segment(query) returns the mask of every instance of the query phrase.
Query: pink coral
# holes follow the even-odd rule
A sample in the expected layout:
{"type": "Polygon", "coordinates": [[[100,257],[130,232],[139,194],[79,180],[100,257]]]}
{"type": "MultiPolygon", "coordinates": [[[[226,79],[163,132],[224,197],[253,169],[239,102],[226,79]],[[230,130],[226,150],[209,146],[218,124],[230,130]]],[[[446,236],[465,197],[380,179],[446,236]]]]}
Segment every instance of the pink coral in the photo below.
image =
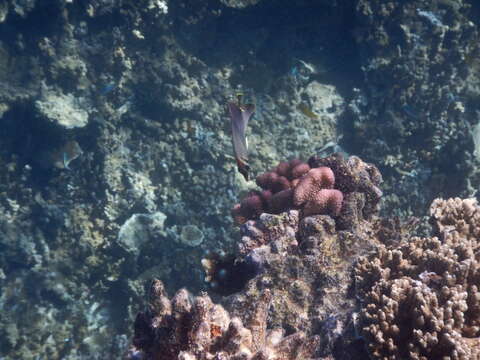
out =
{"type": "Polygon", "coordinates": [[[312,192],[312,196],[307,201],[304,205],[303,210],[303,215],[305,216],[321,214],[330,214],[334,216],[338,216],[341,210],[343,201],[343,195],[341,191],[334,189],[322,189],[316,192],[312,192]]]}
{"type": "Polygon", "coordinates": [[[269,211],[275,214],[278,214],[288,209],[293,207],[293,189],[287,189],[279,192],[273,195],[268,203],[269,207],[269,211]]]}
{"type": "Polygon", "coordinates": [[[304,163],[299,163],[291,169],[290,176],[290,180],[299,178],[305,174],[310,170],[310,166],[308,164],[304,163]]]}
{"type": "Polygon", "coordinates": [[[262,214],[263,206],[263,202],[261,196],[255,193],[252,193],[241,201],[241,206],[242,212],[248,213],[252,213],[258,215],[262,214]]]}
{"type": "Polygon", "coordinates": [[[303,204],[308,201],[318,198],[319,200],[323,199],[317,197],[317,193],[323,189],[330,189],[334,187],[335,177],[332,170],[327,167],[321,167],[312,169],[306,174],[302,177],[297,185],[294,190],[294,197],[293,201],[295,206],[299,206],[303,204]]]}
{"type": "Polygon", "coordinates": [[[343,200],[343,193],[338,190],[332,191],[335,182],[334,172],[328,167],[324,166],[313,168],[308,164],[297,159],[286,162],[281,162],[272,170],[259,175],[255,181],[264,191],[250,194],[232,209],[232,214],[236,222],[241,224],[250,219],[257,219],[262,212],[277,214],[295,208],[303,209],[304,215],[321,214],[339,215],[343,200]],[[331,191],[322,191],[327,189],[331,191]]]}
{"type": "Polygon", "coordinates": [[[288,162],[281,162],[277,165],[276,169],[276,173],[281,176],[287,177],[288,173],[289,175],[290,167],[290,163],[288,162]]]}
{"type": "Polygon", "coordinates": [[[290,183],[288,179],[284,176],[276,172],[273,171],[262,174],[257,177],[256,181],[259,186],[265,189],[269,189],[274,193],[290,188],[290,183]]]}
{"type": "Polygon", "coordinates": [[[257,185],[264,189],[268,189],[272,187],[272,186],[278,178],[280,176],[274,171],[270,171],[264,173],[257,176],[256,181],[257,185]]]}
{"type": "Polygon", "coordinates": [[[260,193],[254,192],[247,195],[239,204],[235,204],[231,211],[234,219],[237,223],[244,223],[247,219],[251,218],[255,218],[259,216],[264,211],[265,205],[264,205],[272,196],[270,191],[266,190],[260,193]]]}

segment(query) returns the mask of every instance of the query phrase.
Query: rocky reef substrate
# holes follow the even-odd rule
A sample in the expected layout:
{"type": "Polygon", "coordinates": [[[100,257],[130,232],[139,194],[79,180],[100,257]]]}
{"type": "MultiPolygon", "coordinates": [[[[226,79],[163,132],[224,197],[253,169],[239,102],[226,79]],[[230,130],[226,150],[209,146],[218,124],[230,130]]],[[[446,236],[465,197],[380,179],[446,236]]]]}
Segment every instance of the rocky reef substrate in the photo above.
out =
{"type": "Polygon", "coordinates": [[[341,178],[342,190],[351,189],[339,215],[326,214],[301,217],[299,210],[291,210],[277,215],[262,213],[257,220],[250,220],[241,226],[241,236],[233,266],[229,267],[216,256],[204,261],[209,281],[215,283],[212,293],[230,290],[231,294],[222,296],[216,306],[206,294],[189,301],[184,289],[168,300],[161,282],[154,282],[154,287],[161,290],[150,292],[147,310],[137,316],[132,347],[127,358],[160,359],[164,353],[165,359],[430,359],[448,358],[476,359],[480,350],[480,326],[479,309],[480,263],[477,252],[480,246],[480,207],[475,199],[435,199],[430,208],[430,228],[425,224],[420,228],[418,219],[379,216],[378,198],[368,194],[379,194],[375,184],[379,176],[373,166],[353,157],[346,160],[339,156],[327,158],[311,158],[310,164],[329,165],[336,177],[341,178]],[[283,351],[276,350],[266,334],[279,333],[276,343],[283,351]],[[358,170],[349,174],[345,169],[353,162],[358,170]],[[244,280],[245,268],[250,269],[250,279],[244,280]],[[429,234],[421,237],[415,235],[421,229],[429,234]],[[259,339],[252,346],[251,337],[259,339]],[[291,339],[296,339],[294,351],[291,339]],[[254,335],[260,328],[263,333],[254,335]],[[238,283],[245,284],[238,290],[238,283]]]}
{"type": "MultiPolygon", "coordinates": [[[[215,288],[219,293],[232,295],[244,290],[259,269],[242,265],[250,261],[246,251],[257,242],[268,243],[269,236],[262,235],[244,244],[246,253],[241,255],[230,208],[253,193],[272,190],[267,183],[263,189],[237,175],[224,105],[239,90],[256,102],[257,110],[247,130],[253,178],[268,169],[284,175],[277,165],[287,159],[307,159],[314,151],[320,160],[334,152],[352,154],[379,167],[383,178],[383,240],[402,238],[403,228],[394,216],[425,216],[434,197],[475,197],[480,183],[479,60],[479,4],[471,0],[354,1],[178,0],[10,0],[0,1],[0,333],[0,357],[7,359],[98,359],[122,357],[131,336],[130,321],[141,308],[145,282],[152,277],[161,278],[169,295],[186,285],[192,293],[215,288]],[[204,257],[217,270],[206,285],[200,259],[204,257]],[[242,280],[234,283],[223,277],[238,270],[242,280]]],[[[317,209],[326,203],[310,192],[308,202],[291,205],[288,190],[269,202],[267,197],[246,202],[241,214],[250,230],[262,224],[264,212],[282,217],[288,209],[300,228],[291,230],[298,234],[305,218],[302,207],[317,209]]],[[[347,195],[364,191],[357,188],[341,188],[341,174],[319,194],[330,200],[320,221],[348,234],[354,221],[340,226],[338,220],[356,218],[332,216],[329,209],[338,207],[340,190],[343,204],[354,204],[347,195]]],[[[394,333],[383,335],[384,340],[396,342],[394,333]]],[[[365,192],[356,200],[369,203],[365,192]]],[[[287,181],[292,190],[297,173],[287,181]]],[[[331,163],[307,165],[331,168],[331,163]]],[[[285,337],[294,332],[287,323],[285,337]]],[[[380,344],[368,351],[384,351],[380,344]]],[[[431,236],[425,227],[420,236],[431,236]]]]}

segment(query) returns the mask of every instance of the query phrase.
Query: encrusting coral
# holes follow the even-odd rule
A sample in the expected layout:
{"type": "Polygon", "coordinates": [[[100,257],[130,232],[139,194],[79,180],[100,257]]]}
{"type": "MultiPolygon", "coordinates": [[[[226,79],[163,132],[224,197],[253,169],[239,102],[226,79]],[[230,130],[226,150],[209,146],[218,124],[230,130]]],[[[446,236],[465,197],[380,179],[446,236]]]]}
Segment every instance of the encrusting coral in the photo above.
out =
{"type": "Polygon", "coordinates": [[[162,281],[154,280],[151,286],[147,311],[138,314],[135,323],[135,333],[132,346],[127,355],[127,359],[198,360],[216,359],[221,360],[303,360],[311,358],[318,345],[319,340],[318,336],[308,337],[303,333],[299,332],[286,336],[282,328],[267,329],[267,315],[271,300],[271,295],[268,290],[263,292],[257,304],[244,324],[240,318],[231,316],[221,305],[214,304],[208,295],[204,293],[194,298],[186,289],[179,290],[170,301],[167,296],[162,281]]]}
{"type": "Polygon", "coordinates": [[[447,200],[437,199],[431,205],[430,213],[436,236],[427,238],[414,237],[400,242],[398,246],[390,247],[380,245],[374,254],[368,257],[361,258],[356,267],[356,277],[357,293],[362,302],[361,321],[361,332],[368,344],[368,349],[375,358],[390,359],[480,359],[480,208],[474,199],[455,199],[447,200]]]}

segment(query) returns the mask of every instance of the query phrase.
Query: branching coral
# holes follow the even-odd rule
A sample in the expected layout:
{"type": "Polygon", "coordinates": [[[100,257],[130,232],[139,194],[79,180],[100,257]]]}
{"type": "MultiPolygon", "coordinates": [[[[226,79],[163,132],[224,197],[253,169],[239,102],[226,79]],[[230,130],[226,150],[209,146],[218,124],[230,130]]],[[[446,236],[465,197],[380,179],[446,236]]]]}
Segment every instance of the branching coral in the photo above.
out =
{"type": "Polygon", "coordinates": [[[135,333],[133,344],[127,355],[127,359],[184,360],[205,360],[209,359],[226,360],[262,360],[266,359],[277,360],[302,360],[311,358],[318,345],[319,338],[315,336],[307,338],[303,333],[299,332],[286,336],[284,330],[280,328],[267,330],[267,315],[271,300],[271,293],[267,290],[263,292],[259,300],[251,310],[244,324],[239,317],[230,317],[229,313],[220,305],[214,304],[208,295],[204,294],[194,297],[184,289],[177,292],[172,300],[168,299],[163,284],[158,280],[154,280],[151,287],[147,311],[139,313],[135,321],[135,333]]]}
{"type": "Polygon", "coordinates": [[[431,207],[432,222],[436,229],[436,237],[426,238],[415,237],[403,241],[396,247],[379,246],[373,255],[361,259],[356,266],[356,279],[358,295],[362,301],[361,324],[361,331],[367,342],[371,354],[377,358],[406,359],[478,359],[480,354],[480,260],[478,253],[480,246],[480,208],[474,199],[454,199],[446,200],[436,199],[431,207]]]}

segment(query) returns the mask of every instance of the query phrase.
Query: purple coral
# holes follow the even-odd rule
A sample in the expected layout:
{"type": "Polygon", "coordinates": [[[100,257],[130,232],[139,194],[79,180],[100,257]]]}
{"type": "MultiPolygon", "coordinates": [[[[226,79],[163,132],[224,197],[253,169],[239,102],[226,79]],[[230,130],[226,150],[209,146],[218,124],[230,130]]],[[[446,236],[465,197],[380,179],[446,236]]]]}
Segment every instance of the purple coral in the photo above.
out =
{"type": "Polygon", "coordinates": [[[312,169],[301,178],[295,188],[294,193],[294,205],[299,206],[311,199],[322,189],[330,189],[334,186],[335,178],[333,172],[330,168],[326,167],[321,167],[312,169]]]}
{"type": "Polygon", "coordinates": [[[337,217],[340,213],[343,201],[343,195],[341,191],[334,189],[321,189],[315,192],[314,192],[312,197],[305,202],[303,209],[303,215],[306,216],[320,214],[330,214],[337,217]]]}
{"type": "Polygon", "coordinates": [[[272,170],[262,174],[256,178],[256,184],[265,190],[258,192],[251,193],[232,209],[232,214],[236,222],[241,224],[250,219],[257,219],[263,213],[279,214],[290,209],[301,209],[303,216],[319,214],[328,214],[335,217],[339,215],[342,207],[343,199],[343,193],[337,189],[333,189],[335,184],[335,175],[331,168],[324,166],[311,168],[307,163],[295,159],[288,162],[281,162],[272,170]]]}
{"type": "Polygon", "coordinates": [[[319,214],[330,214],[334,216],[338,216],[342,207],[343,197],[342,192],[333,188],[335,181],[335,177],[333,171],[327,167],[320,167],[318,168],[313,168],[300,178],[300,179],[294,190],[293,197],[293,202],[295,206],[303,206],[303,215],[305,216],[319,214]]]}
{"type": "Polygon", "coordinates": [[[378,210],[378,206],[382,193],[378,186],[382,181],[381,175],[376,167],[363,161],[354,155],[345,160],[339,153],[328,157],[320,157],[314,156],[309,159],[308,164],[297,159],[281,163],[271,171],[261,174],[256,178],[256,183],[264,190],[252,192],[248,195],[238,204],[233,207],[232,214],[236,224],[242,224],[249,220],[258,219],[262,213],[279,214],[288,210],[295,209],[301,210],[301,216],[306,216],[322,214],[337,217],[339,228],[348,228],[352,226],[352,215],[368,218],[378,210]],[[365,204],[360,208],[353,204],[365,204]]]}

